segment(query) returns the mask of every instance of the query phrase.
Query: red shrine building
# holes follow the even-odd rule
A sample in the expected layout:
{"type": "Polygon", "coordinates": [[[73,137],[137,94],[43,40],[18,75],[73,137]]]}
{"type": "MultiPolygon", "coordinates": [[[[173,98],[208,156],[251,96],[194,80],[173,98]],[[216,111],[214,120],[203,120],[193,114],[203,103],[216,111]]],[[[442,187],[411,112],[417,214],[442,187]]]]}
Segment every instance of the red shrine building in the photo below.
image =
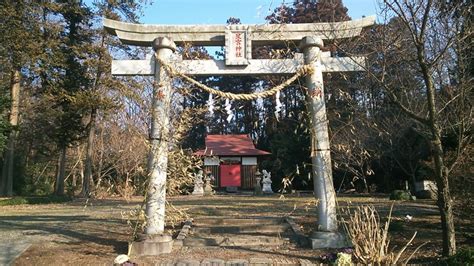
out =
{"type": "Polygon", "coordinates": [[[214,186],[220,188],[233,187],[243,189],[253,189],[255,185],[255,176],[259,159],[263,156],[269,155],[270,153],[262,150],[256,149],[252,139],[247,135],[242,134],[238,135],[207,135],[205,139],[205,148],[194,153],[204,157],[204,172],[210,172],[215,177],[214,186]]]}

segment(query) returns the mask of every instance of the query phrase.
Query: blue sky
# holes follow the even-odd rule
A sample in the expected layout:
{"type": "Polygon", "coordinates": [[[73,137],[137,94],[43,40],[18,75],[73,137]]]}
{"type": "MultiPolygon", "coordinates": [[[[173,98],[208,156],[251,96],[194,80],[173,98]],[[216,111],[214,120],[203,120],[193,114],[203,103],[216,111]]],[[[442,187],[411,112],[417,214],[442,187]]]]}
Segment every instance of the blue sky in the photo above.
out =
{"type": "MultiPolygon", "coordinates": [[[[186,0],[154,0],[152,5],[145,8],[144,15],[141,20],[142,23],[155,24],[224,24],[229,17],[235,17],[240,18],[243,24],[260,24],[265,23],[265,17],[271,13],[275,8],[281,5],[282,0],[186,0]]],[[[375,15],[377,6],[376,0],[342,0],[349,11],[349,15],[354,19],[360,18],[364,15],[375,15]]],[[[291,4],[294,0],[286,0],[285,3],[291,4]]]]}

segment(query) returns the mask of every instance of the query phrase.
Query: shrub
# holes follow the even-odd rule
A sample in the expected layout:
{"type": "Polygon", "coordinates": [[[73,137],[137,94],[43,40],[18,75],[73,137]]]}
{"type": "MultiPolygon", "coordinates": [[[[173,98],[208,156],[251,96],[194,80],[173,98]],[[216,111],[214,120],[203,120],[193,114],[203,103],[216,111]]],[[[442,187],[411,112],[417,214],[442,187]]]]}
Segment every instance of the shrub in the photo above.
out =
{"type": "Polygon", "coordinates": [[[364,264],[387,265],[406,264],[422,245],[419,246],[408,258],[405,262],[401,262],[401,257],[407,248],[416,236],[416,232],[403,248],[401,248],[396,254],[393,249],[389,250],[390,237],[389,236],[389,226],[391,221],[392,205],[387,220],[384,224],[380,221],[379,215],[373,206],[360,206],[351,211],[348,208],[345,212],[349,216],[349,220],[343,223],[350,239],[354,247],[354,257],[360,262],[364,264]]]}
{"type": "Polygon", "coordinates": [[[449,257],[446,261],[448,265],[474,265],[474,247],[469,247],[461,249],[454,255],[449,257]]]}
{"type": "Polygon", "coordinates": [[[8,199],[2,200],[0,202],[0,206],[14,205],[31,204],[45,204],[62,203],[67,202],[72,200],[72,198],[68,196],[61,196],[52,195],[48,196],[28,197],[16,197],[8,199]]]}
{"type": "Polygon", "coordinates": [[[410,192],[405,190],[393,190],[390,196],[390,200],[411,200],[412,198],[412,196],[410,192]]]}

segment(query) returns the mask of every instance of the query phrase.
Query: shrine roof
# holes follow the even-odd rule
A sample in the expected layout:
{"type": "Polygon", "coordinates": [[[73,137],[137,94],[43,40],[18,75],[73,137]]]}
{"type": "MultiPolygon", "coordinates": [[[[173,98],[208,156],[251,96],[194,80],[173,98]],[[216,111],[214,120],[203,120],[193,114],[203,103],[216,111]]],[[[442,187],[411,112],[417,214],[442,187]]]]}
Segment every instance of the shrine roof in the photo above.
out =
{"type": "Polygon", "coordinates": [[[243,134],[237,135],[207,135],[205,141],[206,148],[195,152],[194,155],[209,156],[255,156],[267,155],[272,154],[262,150],[256,149],[254,144],[251,138],[247,135],[243,134]]]}

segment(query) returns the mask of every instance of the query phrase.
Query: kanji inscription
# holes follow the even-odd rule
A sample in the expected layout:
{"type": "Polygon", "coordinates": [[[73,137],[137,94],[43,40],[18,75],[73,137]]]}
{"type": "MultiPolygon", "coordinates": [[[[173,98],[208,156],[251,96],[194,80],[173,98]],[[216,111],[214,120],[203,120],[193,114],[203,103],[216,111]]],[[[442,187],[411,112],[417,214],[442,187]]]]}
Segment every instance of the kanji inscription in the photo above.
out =
{"type": "Polygon", "coordinates": [[[225,57],[225,61],[226,65],[248,65],[248,60],[251,59],[251,45],[249,37],[249,33],[247,28],[241,25],[229,25],[226,31],[225,42],[226,47],[225,57]]]}
{"type": "Polygon", "coordinates": [[[241,32],[237,32],[233,34],[234,38],[235,52],[235,57],[239,57],[238,58],[242,57],[243,52],[242,41],[242,34],[241,32]]]}

